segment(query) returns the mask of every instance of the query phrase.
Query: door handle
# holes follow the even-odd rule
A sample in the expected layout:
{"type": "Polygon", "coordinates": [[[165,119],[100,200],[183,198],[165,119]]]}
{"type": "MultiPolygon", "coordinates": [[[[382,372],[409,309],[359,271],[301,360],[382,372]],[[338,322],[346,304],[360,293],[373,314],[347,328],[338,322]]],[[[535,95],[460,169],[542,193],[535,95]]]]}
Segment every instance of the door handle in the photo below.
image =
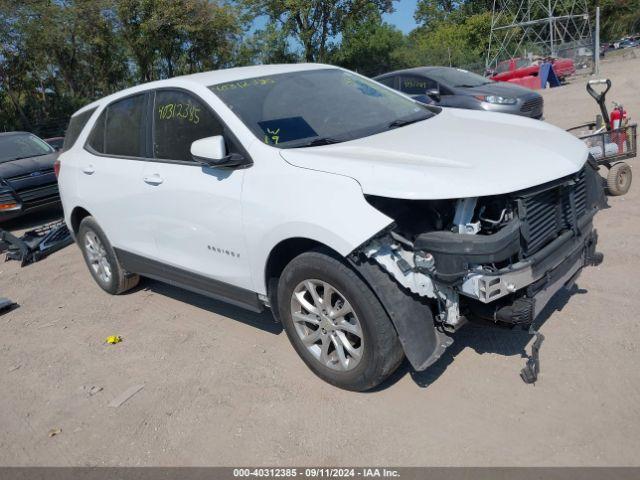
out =
{"type": "Polygon", "coordinates": [[[94,166],[91,164],[82,169],[82,172],[88,175],[91,175],[96,172],[95,171],[94,166]]]}
{"type": "Polygon", "coordinates": [[[144,182],[151,185],[159,185],[163,183],[163,179],[157,174],[152,174],[154,175],[146,176],[143,178],[144,182]]]}

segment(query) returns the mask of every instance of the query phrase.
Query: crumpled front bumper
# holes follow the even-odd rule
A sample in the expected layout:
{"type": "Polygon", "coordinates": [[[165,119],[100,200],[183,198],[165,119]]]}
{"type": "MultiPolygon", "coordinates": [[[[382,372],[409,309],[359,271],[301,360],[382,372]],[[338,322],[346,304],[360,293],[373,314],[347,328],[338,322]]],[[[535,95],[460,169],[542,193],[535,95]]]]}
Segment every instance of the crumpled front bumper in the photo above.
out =
{"type": "Polygon", "coordinates": [[[465,276],[460,287],[460,293],[464,295],[478,300],[483,303],[489,303],[505,296],[516,292],[537,282],[544,277],[549,277],[551,272],[564,268],[571,268],[574,264],[579,265],[578,269],[594,261],[595,249],[597,242],[597,232],[592,228],[592,215],[582,220],[577,237],[573,231],[567,231],[550,244],[531,257],[508,267],[496,271],[488,272],[480,269],[465,276]]]}
{"type": "Polygon", "coordinates": [[[471,311],[477,316],[495,321],[502,321],[515,324],[527,324],[533,322],[559,290],[572,284],[585,266],[597,265],[603,261],[603,255],[596,252],[597,232],[590,223],[579,238],[559,239],[560,245],[549,245],[556,250],[545,257],[535,258],[492,273],[470,273],[463,282],[460,288],[460,294],[477,301],[469,304],[471,311]]]}

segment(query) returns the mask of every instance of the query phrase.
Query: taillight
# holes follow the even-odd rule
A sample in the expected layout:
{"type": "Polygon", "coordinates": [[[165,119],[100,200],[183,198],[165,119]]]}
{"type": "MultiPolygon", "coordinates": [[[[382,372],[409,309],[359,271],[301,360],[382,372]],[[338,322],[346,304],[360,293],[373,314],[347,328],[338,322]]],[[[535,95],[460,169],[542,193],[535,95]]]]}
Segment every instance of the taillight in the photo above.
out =
{"type": "Polygon", "coordinates": [[[59,159],[56,159],[53,166],[55,176],[56,176],[57,179],[59,176],[61,165],[61,163],[59,159]]]}

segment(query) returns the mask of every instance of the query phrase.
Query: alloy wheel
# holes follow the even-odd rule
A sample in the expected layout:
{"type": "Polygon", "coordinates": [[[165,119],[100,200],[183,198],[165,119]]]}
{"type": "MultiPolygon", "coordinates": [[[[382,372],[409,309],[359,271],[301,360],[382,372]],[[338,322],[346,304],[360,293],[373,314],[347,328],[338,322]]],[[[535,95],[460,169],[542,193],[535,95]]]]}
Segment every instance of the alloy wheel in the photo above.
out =
{"type": "Polygon", "coordinates": [[[85,249],[89,263],[91,268],[101,281],[107,284],[111,281],[112,274],[111,266],[108,259],[106,250],[99,238],[93,231],[88,231],[85,236],[85,249]]]}
{"type": "Polygon", "coordinates": [[[317,361],[329,368],[340,371],[350,371],[360,363],[363,354],[364,340],[361,324],[354,310],[343,294],[327,282],[315,279],[301,281],[294,290],[291,300],[291,314],[296,332],[304,345],[317,361]]]}

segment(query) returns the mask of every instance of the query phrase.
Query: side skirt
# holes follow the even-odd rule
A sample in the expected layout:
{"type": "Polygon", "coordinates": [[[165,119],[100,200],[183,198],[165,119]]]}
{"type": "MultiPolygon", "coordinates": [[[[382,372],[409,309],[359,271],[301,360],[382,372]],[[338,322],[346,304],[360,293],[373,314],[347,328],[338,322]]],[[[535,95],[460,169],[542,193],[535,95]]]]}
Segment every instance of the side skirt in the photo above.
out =
{"type": "Polygon", "coordinates": [[[259,313],[263,311],[263,304],[259,299],[257,293],[216,280],[199,274],[194,273],[131,253],[120,249],[114,248],[119,261],[125,270],[181,288],[219,300],[259,313]]]}

